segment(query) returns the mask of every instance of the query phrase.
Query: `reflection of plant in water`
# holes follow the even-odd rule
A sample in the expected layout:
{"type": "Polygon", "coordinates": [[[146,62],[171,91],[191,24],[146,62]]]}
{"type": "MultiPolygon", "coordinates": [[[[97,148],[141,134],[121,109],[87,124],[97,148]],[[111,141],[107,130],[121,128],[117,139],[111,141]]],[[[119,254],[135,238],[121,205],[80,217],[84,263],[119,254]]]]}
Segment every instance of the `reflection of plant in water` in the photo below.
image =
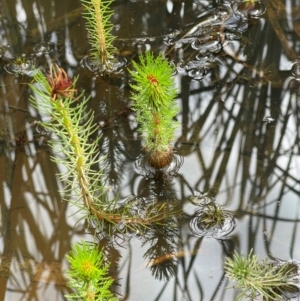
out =
{"type": "Polygon", "coordinates": [[[141,126],[140,130],[145,140],[145,148],[149,156],[148,160],[150,165],[156,168],[162,168],[170,164],[173,152],[170,144],[174,136],[174,131],[178,124],[173,119],[178,112],[178,108],[174,104],[173,100],[177,93],[174,85],[174,81],[172,77],[173,69],[169,63],[159,55],[156,59],[151,53],[147,52],[144,56],[140,55],[140,65],[134,62],[133,63],[135,70],[130,72],[135,82],[131,86],[134,91],[132,98],[134,101],[133,108],[136,112],[137,116],[137,120],[141,126]]]}
{"type": "MultiPolygon", "coordinates": [[[[199,105],[194,111],[205,112],[196,120],[191,118],[194,108],[192,104],[197,104],[197,97],[181,100],[185,109],[183,117],[187,120],[187,131],[182,131],[189,141],[179,150],[186,151],[188,145],[197,158],[194,162],[205,162],[205,171],[198,181],[199,187],[218,192],[222,189],[227,177],[229,168],[235,175],[233,185],[238,186],[241,180],[241,189],[239,205],[242,209],[249,201],[260,201],[261,209],[265,205],[261,200],[266,198],[274,185],[281,185],[282,194],[277,199],[288,191],[299,194],[294,188],[297,182],[292,172],[292,164],[283,169],[281,163],[285,152],[291,154],[291,160],[298,153],[297,148],[299,137],[286,147],[281,139],[276,140],[273,130],[267,125],[261,122],[264,113],[263,106],[270,108],[272,115],[278,121],[272,124],[277,127],[282,126],[282,132],[277,134],[284,136],[284,131],[288,132],[287,122],[291,122],[291,112],[295,118],[295,126],[298,126],[296,115],[298,111],[293,105],[296,98],[294,94],[290,97],[288,113],[279,112],[279,116],[275,116],[281,102],[279,98],[278,87],[275,91],[272,81],[267,88],[268,94],[264,93],[266,86],[262,86],[248,76],[244,76],[248,74],[244,67],[239,73],[232,74],[237,65],[229,61],[220,67],[224,72],[218,82],[223,83],[216,87],[215,93],[207,93],[211,86],[205,86],[205,82],[201,82],[197,87],[191,85],[191,90],[183,89],[199,97],[199,105]],[[213,159],[209,160],[201,147],[197,148],[198,142],[209,136],[214,136],[214,131],[218,131],[219,135],[215,135],[219,148],[212,149],[211,153],[213,159]],[[250,159],[257,163],[255,172],[251,171],[249,165],[250,159]],[[232,145],[239,145],[239,150],[237,154],[232,145]],[[275,100],[271,104],[263,101],[267,99],[275,100]],[[235,171],[232,157],[236,159],[236,167],[235,171]],[[276,173],[276,177],[270,177],[271,171],[276,173]],[[213,131],[205,133],[205,128],[209,128],[213,131]],[[225,102],[218,101],[219,95],[225,102]],[[243,174],[240,178],[240,170],[243,170],[243,174]],[[246,191],[251,186],[249,195],[246,191]],[[232,78],[237,80],[232,84],[232,78]],[[241,95],[238,91],[245,91],[241,95]],[[222,164],[215,164],[220,160],[222,164]],[[229,100],[234,99],[234,104],[229,100]],[[241,135],[243,140],[238,140],[241,135]],[[202,129],[201,134],[197,131],[202,129]],[[256,98],[252,97],[255,93],[256,98]],[[207,100],[207,106],[204,105],[207,100]]],[[[260,45],[267,45],[267,49],[272,50],[273,58],[278,59],[277,51],[281,52],[281,47],[272,47],[271,43],[267,42],[260,45]]],[[[254,43],[251,47],[258,57],[265,57],[257,46],[255,41],[261,41],[256,35],[253,39],[254,43]]],[[[272,32],[272,27],[261,24],[261,29],[255,28],[256,33],[261,35],[265,32],[272,32]]],[[[232,196],[235,190],[228,188],[228,197],[232,196]]],[[[257,235],[259,230],[251,229],[252,235],[257,235]]],[[[273,227],[279,223],[275,215],[273,227]]],[[[260,66],[258,62],[254,61],[252,66],[260,66]]],[[[267,59],[271,56],[271,52],[267,51],[267,59]]],[[[274,34],[269,40],[274,41],[274,34]]],[[[296,38],[291,37],[289,42],[296,38]]],[[[225,188],[230,187],[231,182],[225,188]]],[[[270,244],[272,239],[271,235],[270,244]]]]}
{"type": "Polygon", "coordinates": [[[96,246],[82,240],[81,244],[78,243],[73,246],[71,251],[67,258],[70,265],[70,270],[67,271],[68,285],[72,288],[76,290],[73,294],[65,296],[70,300],[80,300],[91,301],[96,300],[101,301],[106,300],[110,301],[119,299],[114,297],[110,290],[113,280],[108,274],[109,265],[104,262],[104,254],[98,250],[96,246]]]}
{"type": "Polygon", "coordinates": [[[252,299],[259,294],[263,296],[265,300],[273,300],[281,297],[281,295],[284,291],[295,290],[296,285],[292,278],[297,273],[292,273],[294,266],[288,263],[280,266],[271,264],[266,261],[258,262],[258,256],[253,254],[252,248],[249,255],[246,257],[235,252],[232,259],[228,257],[225,263],[225,268],[226,276],[230,279],[237,282],[236,288],[240,288],[244,290],[238,296],[237,300],[241,300],[245,296],[251,297],[252,299]]]}
{"type": "Polygon", "coordinates": [[[153,229],[143,237],[145,240],[142,245],[150,244],[149,248],[144,255],[144,259],[145,258],[149,259],[147,266],[155,278],[160,280],[164,279],[167,280],[176,275],[177,271],[177,262],[175,254],[177,253],[178,226],[176,226],[176,221],[170,219],[170,223],[166,225],[168,226],[158,227],[157,230],[153,229]]]}

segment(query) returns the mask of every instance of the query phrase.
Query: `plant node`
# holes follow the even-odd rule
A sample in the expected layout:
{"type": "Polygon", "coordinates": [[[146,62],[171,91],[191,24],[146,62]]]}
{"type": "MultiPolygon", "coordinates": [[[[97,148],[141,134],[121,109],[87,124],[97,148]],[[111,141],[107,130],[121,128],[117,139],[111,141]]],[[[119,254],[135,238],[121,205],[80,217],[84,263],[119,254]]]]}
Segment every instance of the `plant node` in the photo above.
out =
{"type": "Polygon", "coordinates": [[[157,169],[161,169],[167,166],[169,166],[172,161],[173,155],[173,151],[171,147],[167,148],[169,149],[163,150],[154,150],[149,152],[148,155],[148,164],[154,168],[157,169]]]}

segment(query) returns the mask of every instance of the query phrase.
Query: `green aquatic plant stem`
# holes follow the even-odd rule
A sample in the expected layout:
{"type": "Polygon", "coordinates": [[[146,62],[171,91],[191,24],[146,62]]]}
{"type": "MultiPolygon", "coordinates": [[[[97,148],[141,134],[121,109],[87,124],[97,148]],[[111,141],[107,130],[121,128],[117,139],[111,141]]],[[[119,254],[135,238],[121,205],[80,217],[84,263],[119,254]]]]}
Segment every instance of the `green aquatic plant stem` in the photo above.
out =
{"type": "Polygon", "coordinates": [[[74,289],[76,292],[65,296],[70,300],[97,301],[114,301],[118,300],[109,289],[113,283],[113,279],[108,275],[109,264],[106,264],[104,254],[94,244],[83,241],[75,244],[67,257],[70,267],[66,274],[68,281],[68,286],[74,289]]]}
{"type": "Polygon", "coordinates": [[[138,215],[134,215],[130,207],[125,206],[117,208],[117,200],[109,200],[107,196],[107,192],[102,182],[102,171],[97,168],[103,159],[98,152],[98,144],[100,137],[92,112],[87,110],[87,103],[89,99],[84,97],[83,94],[76,95],[76,87],[77,77],[73,80],[69,78],[64,70],[56,65],[52,65],[49,73],[45,75],[40,70],[36,70],[34,77],[34,82],[30,86],[35,95],[31,97],[31,103],[40,113],[45,120],[40,122],[41,126],[52,134],[53,139],[49,142],[54,152],[52,160],[57,163],[66,166],[68,171],[60,175],[60,179],[66,185],[61,193],[70,193],[76,197],[75,201],[69,196],[65,199],[81,209],[87,210],[87,219],[91,216],[98,220],[104,220],[112,224],[122,223],[126,227],[133,229],[145,228],[152,224],[156,223],[163,224],[164,219],[178,212],[178,207],[170,210],[167,203],[150,204],[146,209],[148,215],[142,218],[138,215]],[[83,199],[83,207],[81,204],[80,199],[83,199]]]}
{"type": "MultiPolygon", "coordinates": [[[[40,124],[58,138],[50,142],[53,149],[56,155],[52,157],[53,161],[59,164],[63,164],[68,168],[68,172],[60,175],[62,182],[67,184],[63,192],[72,192],[78,198],[82,198],[85,206],[89,213],[98,218],[107,220],[113,223],[113,216],[106,213],[101,207],[95,205],[103,203],[103,198],[105,198],[104,189],[101,183],[102,171],[94,171],[93,166],[97,165],[103,158],[98,159],[98,142],[100,137],[96,134],[97,128],[93,121],[93,116],[92,112],[86,112],[86,107],[88,99],[81,95],[75,96],[76,89],[75,88],[77,78],[73,81],[68,78],[64,70],[52,64],[50,73],[46,76],[38,69],[34,76],[34,80],[37,84],[29,85],[35,94],[31,99],[32,105],[38,109],[44,116],[48,116],[48,122],[43,122],[40,124]],[[93,135],[96,136],[91,143],[90,139],[93,135]],[[66,89],[62,89],[65,85],[66,89]],[[70,84],[66,85],[67,81],[70,84]]],[[[75,202],[78,207],[79,204],[77,199],[75,202]]]]}
{"type": "Polygon", "coordinates": [[[109,21],[114,12],[110,8],[110,6],[113,1],[111,0],[81,0],[82,3],[85,9],[83,16],[86,20],[86,26],[89,35],[88,39],[92,48],[91,51],[91,57],[95,63],[108,64],[109,59],[110,59],[115,51],[115,47],[113,46],[113,42],[115,38],[111,33],[112,28],[113,30],[113,24],[109,21]]]}
{"type": "Polygon", "coordinates": [[[266,300],[281,299],[281,291],[291,290],[296,287],[291,270],[293,269],[286,264],[279,266],[265,261],[258,262],[258,256],[253,254],[253,250],[252,248],[248,256],[244,256],[239,254],[235,251],[232,258],[227,257],[225,264],[225,273],[228,278],[236,282],[235,288],[243,290],[237,298],[236,300],[240,300],[245,296],[249,296],[250,298],[254,298],[259,294],[266,300]]]}
{"type": "Polygon", "coordinates": [[[140,132],[144,139],[146,152],[149,154],[149,162],[153,167],[160,168],[167,166],[171,161],[173,152],[170,145],[174,137],[174,132],[178,125],[174,118],[179,111],[174,102],[178,90],[175,87],[173,75],[175,69],[161,55],[154,57],[152,53],[147,52],[139,57],[140,63],[133,62],[134,71],[130,71],[134,82],[131,86],[133,92],[131,97],[134,101],[133,105],[133,109],[136,113],[136,118],[140,126],[140,132]]]}

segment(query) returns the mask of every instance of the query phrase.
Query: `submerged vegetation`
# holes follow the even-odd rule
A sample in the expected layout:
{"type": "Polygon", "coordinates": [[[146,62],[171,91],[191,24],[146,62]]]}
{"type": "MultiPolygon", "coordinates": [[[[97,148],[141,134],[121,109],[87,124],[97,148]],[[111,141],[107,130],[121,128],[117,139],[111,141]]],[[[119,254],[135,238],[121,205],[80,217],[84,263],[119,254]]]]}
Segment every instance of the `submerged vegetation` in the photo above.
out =
{"type": "Polygon", "coordinates": [[[136,118],[140,125],[140,132],[144,138],[145,150],[148,156],[148,161],[151,166],[155,168],[163,168],[171,163],[173,152],[171,145],[170,145],[174,137],[174,132],[178,125],[174,118],[179,110],[174,101],[177,94],[173,77],[174,69],[167,60],[160,55],[156,57],[148,51],[145,55],[140,55],[140,64],[133,61],[134,71],[130,71],[134,82],[131,86],[133,90],[132,96],[133,102],[133,109],[136,114],[136,118]]]}
{"type": "Polygon", "coordinates": [[[236,300],[242,300],[244,296],[254,299],[259,294],[266,300],[280,299],[283,293],[285,292],[297,290],[297,287],[294,278],[297,274],[294,270],[294,265],[287,263],[280,265],[271,263],[267,261],[263,261],[259,262],[258,256],[253,254],[253,250],[252,249],[247,257],[239,254],[235,251],[232,259],[228,257],[226,260],[224,269],[228,278],[236,282],[235,289],[242,289],[242,291],[236,300]]]}

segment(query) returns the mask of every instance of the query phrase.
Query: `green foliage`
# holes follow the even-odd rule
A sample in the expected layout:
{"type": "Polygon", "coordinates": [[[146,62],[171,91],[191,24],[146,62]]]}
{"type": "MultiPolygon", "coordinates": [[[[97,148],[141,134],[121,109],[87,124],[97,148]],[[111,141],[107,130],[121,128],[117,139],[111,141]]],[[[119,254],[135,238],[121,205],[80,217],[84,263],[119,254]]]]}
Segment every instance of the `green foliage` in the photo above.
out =
{"type": "Polygon", "coordinates": [[[147,228],[152,224],[163,224],[165,219],[181,211],[177,208],[170,209],[167,203],[153,202],[144,206],[143,211],[147,213],[141,217],[139,213],[132,209],[135,205],[130,202],[126,202],[123,206],[119,206],[116,200],[109,200],[107,196],[107,192],[102,182],[102,172],[99,168],[99,163],[104,159],[98,152],[98,144],[100,137],[97,132],[97,127],[93,120],[93,113],[86,109],[88,99],[81,94],[75,97],[77,79],[73,80],[69,78],[63,69],[53,65],[47,75],[43,74],[40,70],[36,70],[34,77],[34,83],[29,85],[34,93],[31,99],[31,103],[40,113],[43,117],[44,121],[39,122],[41,126],[45,128],[52,133],[52,139],[50,144],[54,152],[52,160],[60,165],[64,165],[68,170],[64,173],[60,174],[60,179],[65,185],[61,192],[68,195],[64,198],[81,209],[86,213],[85,216],[90,221],[92,216],[94,221],[108,221],[108,229],[112,229],[114,225],[122,224],[122,230],[140,231],[147,228]]]}
{"type": "Polygon", "coordinates": [[[135,71],[130,71],[133,78],[136,83],[131,85],[131,86],[135,93],[131,96],[135,102],[135,108],[142,111],[145,107],[149,110],[154,110],[158,112],[164,108],[168,110],[170,109],[170,105],[177,94],[177,90],[174,86],[174,81],[173,77],[174,69],[169,63],[169,62],[160,55],[155,58],[149,51],[144,56],[140,54],[140,65],[133,61],[133,64],[135,71]]]}
{"type": "Polygon", "coordinates": [[[295,289],[295,283],[291,278],[296,275],[291,272],[294,267],[288,263],[280,266],[269,263],[266,261],[258,262],[258,255],[253,255],[253,251],[252,249],[247,257],[240,255],[235,251],[232,259],[227,257],[225,264],[225,272],[227,277],[237,283],[236,288],[244,289],[237,298],[237,300],[241,300],[244,296],[248,296],[253,299],[259,294],[266,300],[281,299],[281,292],[295,289]]]}
{"type": "Polygon", "coordinates": [[[176,96],[177,91],[174,85],[174,80],[172,75],[174,71],[173,67],[160,55],[155,58],[149,51],[144,55],[140,55],[140,65],[134,62],[133,63],[135,71],[129,71],[135,83],[130,85],[133,89],[132,98],[134,100],[133,109],[136,113],[137,120],[141,126],[139,131],[141,132],[145,141],[146,149],[148,152],[163,151],[169,150],[169,145],[172,141],[174,137],[174,130],[178,127],[178,123],[173,120],[178,112],[178,110],[173,101],[176,96]]]}
{"type": "MultiPolygon", "coordinates": [[[[77,78],[73,81],[67,77],[66,73],[60,68],[52,65],[50,73],[46,76],[39,70],[36,71],[34,77],[35,84],[30,85],[35,95],[31,99],[31,103],[43,116],[46,122],[40,122],[42,126],[52,133],[53,139],[49,142],[54,152],[52,160],[67,167],[67,172],[60,174],[60,178],[65,185],[63,193],[71,192],[77,198],[84,199],[84,205],[89,211],[93,210],[94,198],[101,198],[103,191],[101,183],[101,171],[92,169],[102,160],[97,151],[98,147],[99,136],[93,137],[93,141],[89,141],[91,137],[96,134],[97,128],[93,121],[93,112],[86,112],[86,106],[88,99],[82,95],[74,96],[76,91],[75,87],[77,78]],[[69,81],[69,85],[62,89],[62,84],[69,81]]],[[[80,206],[76,198],[75,205],[80,206]]],[[[70,198],[66,200],[72,201],[70,198]]]]}
{"type": "Polygon", "coordinates": [[[97,63],[107,64],[109,59],[115,51],[115,49],[112,44],[115,39],[111,32],[113,25],[110,21],[113,12],[110,8],[110,4],[112,3],[112,0],[81,0],[82,3],[85,9],[83,16],[86,19],[87,23],[86,27],[88,31],[89,35],[89,42],[92,48],[91,53],[92,59],[97,63]]]}
{"type": "Polygon", "coordinates": [[[67,273],[68,285],[76,291],[73,294],[65,296],[70,300],[83,300],[90,301],[94,300],[101,301],[109,301],[118,300],[112,293],[110,290],[113,280],[108,274],[109,265],[104,263],[104,254],[98,250],[96,246],[86,242],[82,241],[81,244],[77,243],[73,246],[71,251],[67,257],[70,267],[67,273]]]}
{"type": "Polygon", "coordinates": [[[221,227],[222,227],[225,221],[225,217],[223,209],[219,206],[213,203],[208,203],[203,209],[203,211],[201,215],[201,219],[200,221],[208,228],[216,226],[221,227]]]}

